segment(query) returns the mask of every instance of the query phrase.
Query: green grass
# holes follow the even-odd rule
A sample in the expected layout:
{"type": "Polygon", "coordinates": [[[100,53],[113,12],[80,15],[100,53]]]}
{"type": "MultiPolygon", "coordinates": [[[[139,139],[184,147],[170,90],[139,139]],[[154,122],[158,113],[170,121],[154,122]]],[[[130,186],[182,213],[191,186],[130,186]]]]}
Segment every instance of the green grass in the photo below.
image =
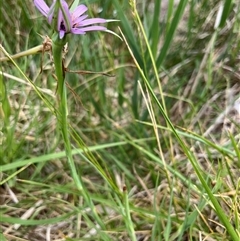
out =
{"type": "Polygon", "coordinates": [[[239,26],[240,4],[233,1],[224,1],[223,5],[217,1],[190,1],[182,0],[176,5],[170,0],[168,9],[160,8],[162,1],[137,1],[137,7],[133,1],[121,0],[105,1],[102,7],[100,1],[85,1],[80,3],[88,5],[90,15],[111,19],[119,19],[120,22],[109,23],[108,28],[121,36],[123,41],[107,33],[97,32],[69,37],[68,48],[65,64],[73,72],[66,73],[68,110],[68,133],[71,138],[72,153],[77,173],[73,175],[65,154],[66,143],[61,135],[57,92],[58,88],[50,53],[27,55],[8,61],[2,61],[4,56],[16,54],[42,44],[43,40],[40,36],[52,36],[52,31],[31,2],[18,0],[0,2],[0,37],[1,41],[0,58],[0,234],[0,240],[99,240],[134,241],[231,240],[238,241],[240,236],[239,176],[240,172],[239,70],[240,30],[239,26]],[[73,73],[80,70],[106,73],[81,74],[73,73]],[[224,10],[216,23],[221,6],[224,10]]]}

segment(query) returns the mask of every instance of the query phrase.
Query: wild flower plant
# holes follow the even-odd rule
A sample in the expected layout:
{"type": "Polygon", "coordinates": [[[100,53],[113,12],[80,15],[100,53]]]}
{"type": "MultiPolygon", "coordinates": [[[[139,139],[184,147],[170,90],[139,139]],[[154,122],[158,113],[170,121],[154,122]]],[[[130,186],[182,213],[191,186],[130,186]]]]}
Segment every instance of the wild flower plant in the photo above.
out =
{"type": "MultiPolygon", "coordinates": [[[[108,20],[101,18],[88,18],[86,11],[89,9],[84,5],[82,4],[74,8],[75,9],[70,8],[65,0],[54,0],[50,7],[46,4],[44,0],[34,0],[34,3],[38,10],[47,18],[48,22],[52,27],[55,31],[52,37],[52,48],[53,58],[58,85],[57,91],[59,103],[59,107],[58,120],[61,127],[62,134],[65,146],[66,155],[68,160],[71,171],[76,185],[80,192],[83,188],[81,180],[76,170],[74,162],[72,155],[67,118],[67,98],[65,80],[65,71],[63,67],[62,58],[62,51],[67,41],[67,34],[80,34],[82,35],[90,31],[103,31],[111,33],[115,35],[115,33],[109,30],[105,26],[95,25],[96,24],[101,24],[117,20],[108,20]]],[[[74,1],[74,6],[80,1],[74,1]]]]}

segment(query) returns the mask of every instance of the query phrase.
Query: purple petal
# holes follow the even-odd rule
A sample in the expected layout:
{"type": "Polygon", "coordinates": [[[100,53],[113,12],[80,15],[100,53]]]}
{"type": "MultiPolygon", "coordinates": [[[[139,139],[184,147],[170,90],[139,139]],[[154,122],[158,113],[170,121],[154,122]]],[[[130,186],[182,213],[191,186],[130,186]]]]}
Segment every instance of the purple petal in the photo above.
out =
{"type": "Polygon", "coordinates": [[[49,12],[49,8],[46,3],[42,0],[34,0],[34,3],[38,10],[45,16],[47,16],[48,12],[49,12]]]}
{"type": "Polygon", "coordinates": [[[73,20],[73,23],[72,21],[73,26],[77,26],[82,24],[80,23],[88,17],[88,15],[84,15],[82,16],[77,18],[73,20]]]}
{"type": "Polygon", "coordinates": [[[79,26],[86,26],[94,24],[102,23],[106,23],[106,20],[101,18],[91,18],[93,19],[88,19],[84,20],[79,23],[79,26]]]}
{"type": "Polygon", "coordinates": [[[84,5],[80,5],[75,9],[74,10],[72,13],[72,18],[73,20],[77,18],[87,11],[89,9],[84,5]]]}
{"type": "Polygon", "coordinates": [[[65,31],[60,30],[59,33],[59,38],[62,39],[64,37],[65,33],[65,31]]]}
{"type": "MultiPolygon", "coordinates": [[[[87,27],[79,28],[79,31],[85,32],[90,31],[103,31],[107,30],[107,28],[102,26],[89,26],[91,27],[87,27]]],[[[76,30],[74,29],[72,29],[72,33],[76,32],[76,30]]]]}
{"type": "Polygon", "coordinates": [[[47,18],[48,18],[48,22],[51,24],[53,18],[54,10],[56,2],[57,1],[54,1],[51,6],[48,13],[47,18]]]}
{"type": "Polygon", "coordinates": [[[76,28],[72,28],[71,33],[75,34],[79,34],[83,35],[87,32],[85,32],[80,29],[76,28]]]}

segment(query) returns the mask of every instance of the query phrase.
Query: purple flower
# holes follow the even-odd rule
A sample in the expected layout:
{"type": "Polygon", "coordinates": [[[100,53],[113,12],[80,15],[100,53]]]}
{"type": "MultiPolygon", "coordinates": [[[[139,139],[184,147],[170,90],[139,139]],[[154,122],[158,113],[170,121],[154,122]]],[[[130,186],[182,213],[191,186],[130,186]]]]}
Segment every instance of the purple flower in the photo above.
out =
{"type": "Polygon", "coordinates": [[[88,19],[88,15],[85,14],[88,9],[85,5],[80,5],[76,7],[73,11],[70,11],[68,5],[65,0],[60,0],[60,6],[56,16],[54,16],[55,12],[56,0],[53,3],[50,8],[47,5],[43,0],[34,0],[34,3],[37,8],[44,16],[48,18],[48,22],[52,25],[53,20],[57,17],[57,25],[56,29],[59,33],[59,38],[62,39],[67,33],[78,34],[84,34],[89,31],[104,31],[112,33],[117,35],[103,26],[95,25],[93,24],[99,24],[109,22],[115,20],[106,20],[102,18],[92,18],[88,19]]]}

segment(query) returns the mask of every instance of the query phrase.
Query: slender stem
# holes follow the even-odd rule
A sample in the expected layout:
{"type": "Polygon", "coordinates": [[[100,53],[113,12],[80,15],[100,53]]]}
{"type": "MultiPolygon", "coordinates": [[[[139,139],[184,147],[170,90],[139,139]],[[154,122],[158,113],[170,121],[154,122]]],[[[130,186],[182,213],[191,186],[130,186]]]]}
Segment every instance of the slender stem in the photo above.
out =
{"type": "MultiPolygon", "coordinates": [[[[66,42],[65,38],[59,39],[58,35],[56,32],[53,37],[52,49],[54,62],[55,66],[55,70],[58,82],[58,87],[57,91],[59,104],[59,113],[58,120],[61,126],[61,130],[65,146],[65,150],[67,158],[73,179],[77,188],[82,194],[85,200],[91,209],[95,218],[97,222],[101,227],[103,229],[105,229],[104,224],[96,212],[94,204],[91,199],[84,187],[82,181],[81,176],[78,175],[75,164],[73,158],[71,144],[69,134],[67,118],[68,113],[67,104],[67,89],[65,83],[65,75],[62,63],[62,50],[66,42]]],[[[103,233],[106,239],[104,240],[109,240],[108,235],[103,233]]]]}
{"type": "Polygon", "coordinates": [[[77,173],[72,154],[72,150],[71,145],[68,128],[67,116],[68,114],[67,99],[67,95],[65,81],[65,75],[64,70],[62,64],[62,51],[63,47],[66,42],[65,38],[61,40],[58,38],[58,34],[56,33],[53,37],[54,42],[53,40],[52,49],[54,62],[55,66],[55,70],[58,82],[58,87],[57,91],[59,104],[59,113],[58,120],[61,125],[61,131],[65,146],[65,150],[68,161],[72,174],[72,176],[77,187],[79,191],[82,191],[83,187],[82,186],[81,180],[77,173]]]}

